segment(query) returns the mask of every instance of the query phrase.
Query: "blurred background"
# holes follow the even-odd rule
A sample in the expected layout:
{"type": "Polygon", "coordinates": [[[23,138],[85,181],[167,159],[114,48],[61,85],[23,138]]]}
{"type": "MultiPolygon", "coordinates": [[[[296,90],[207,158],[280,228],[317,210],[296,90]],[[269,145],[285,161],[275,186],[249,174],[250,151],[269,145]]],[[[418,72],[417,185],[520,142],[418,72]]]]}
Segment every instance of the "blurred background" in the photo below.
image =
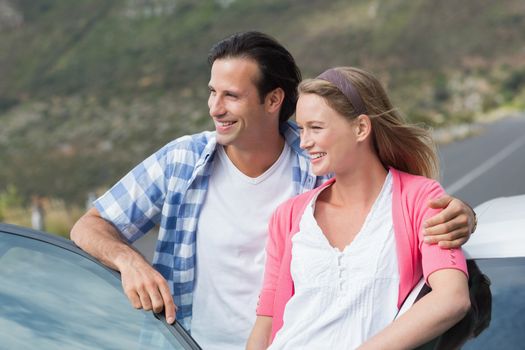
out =
{"type": "MultiPolygon", "coordinates": [[[[260,30],[273,36],[286,46],[296,58],[305,78],[315,76],[329,66],[352,65],[373,71],[386,86],[395,105],[413,122],[423,122],[437,130],[435,136],[442,144],[477,133],[477,125],[511,115],[521,116],[525,106],[525,4],[524,0],[441,0],[354,0],[113,0],[0,0],[0,221],[38,228],[67,237],[71,226],[91,202],[140,161],[169,141],[181,135],[214,128],[207,113],[208,77],[207,52],[214,43],[235,31],[260,30]]],[[[463,189],[462,176],[457,175],[458,182],[450,181],[455,190],[463,189]]],[[[467,158],[464,152],[457,156],[461,163],[467,158]]],[[[512,151],[524,148],[521,141],[512,151]]]]}

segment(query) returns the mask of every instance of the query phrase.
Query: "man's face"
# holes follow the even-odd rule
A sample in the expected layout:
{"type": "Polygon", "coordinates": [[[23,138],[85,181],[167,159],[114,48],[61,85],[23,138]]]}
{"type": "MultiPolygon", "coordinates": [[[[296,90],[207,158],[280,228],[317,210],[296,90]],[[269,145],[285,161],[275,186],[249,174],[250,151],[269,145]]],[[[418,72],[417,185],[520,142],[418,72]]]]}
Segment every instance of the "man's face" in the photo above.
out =
{"type": "Polygon", "coordinates": [[[208,101],[209,112],[214,122],[217,134],[217,142],[225,146],[231,146],[245,149],[260,143],[269,127],[270,118],[261,100],[256,86],[260,73],[257,63],[251,59],[243,58],[226,58],[217,60],[212,64],[209,86],[210,93],[208,101]]]}

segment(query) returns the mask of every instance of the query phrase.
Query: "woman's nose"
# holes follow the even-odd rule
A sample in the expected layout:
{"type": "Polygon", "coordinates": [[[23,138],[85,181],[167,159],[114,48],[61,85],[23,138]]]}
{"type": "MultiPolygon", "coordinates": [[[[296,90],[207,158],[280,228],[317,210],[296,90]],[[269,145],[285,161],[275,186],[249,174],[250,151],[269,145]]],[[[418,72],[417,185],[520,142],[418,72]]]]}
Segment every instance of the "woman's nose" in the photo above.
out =
{"type": "Polygon", "coordinates": [[[300,146],[302,149],[306,149],[312,146],[312,142],[311,140],[305,132],[303,132],[300,137],[300,146]]]}

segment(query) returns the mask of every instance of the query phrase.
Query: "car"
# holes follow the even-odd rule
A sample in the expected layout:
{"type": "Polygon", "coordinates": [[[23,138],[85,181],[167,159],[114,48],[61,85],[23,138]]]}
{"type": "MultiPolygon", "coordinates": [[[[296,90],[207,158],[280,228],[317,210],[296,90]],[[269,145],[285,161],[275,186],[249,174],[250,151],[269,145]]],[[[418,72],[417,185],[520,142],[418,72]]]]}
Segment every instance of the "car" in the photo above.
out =
{"type": "MultiPolygon", "coordinates": [[[[469,286],[472,307],[466,317],[458,324],[437,338],[418,348],[420,350],[456,349],[481,350],[504,349],[508,350],[525,348],[525,203],[525,194],[516,196],[496,198],[483,203],[475,208],[478,218],[478,224],[475,232],[463,247],[467,260],[469,271],[469,286]]],[[[415,287],[400,310],[400,315],[430,289],[421,282],[415,287]]]]}
{"type": "Polygon", "coordinates": [[[6,224],[0,224],[0,349],[163,349],[201,349],[198,345],[178,323],[171,325],[167,323],[163,315],[134,309],[123,292],[119,274],[101,264],[95,259],[75,246],[72,241],[38,231],[6,224]]]}

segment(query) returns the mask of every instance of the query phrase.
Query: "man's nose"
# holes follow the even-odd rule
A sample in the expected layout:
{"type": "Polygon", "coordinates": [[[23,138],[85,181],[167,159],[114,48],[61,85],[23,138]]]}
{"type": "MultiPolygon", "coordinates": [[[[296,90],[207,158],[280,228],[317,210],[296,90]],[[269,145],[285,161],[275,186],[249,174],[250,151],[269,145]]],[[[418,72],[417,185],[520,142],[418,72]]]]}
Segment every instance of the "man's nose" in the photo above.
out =
{"type": "Polygon", "coordinates": [[[225,114],[226,112],[224,105],[222,102],[222,99],[216,96],[214,97],[210,97],[209,102],[209,112],[210,116],[215,117],[219,117],[225,114]]]}

